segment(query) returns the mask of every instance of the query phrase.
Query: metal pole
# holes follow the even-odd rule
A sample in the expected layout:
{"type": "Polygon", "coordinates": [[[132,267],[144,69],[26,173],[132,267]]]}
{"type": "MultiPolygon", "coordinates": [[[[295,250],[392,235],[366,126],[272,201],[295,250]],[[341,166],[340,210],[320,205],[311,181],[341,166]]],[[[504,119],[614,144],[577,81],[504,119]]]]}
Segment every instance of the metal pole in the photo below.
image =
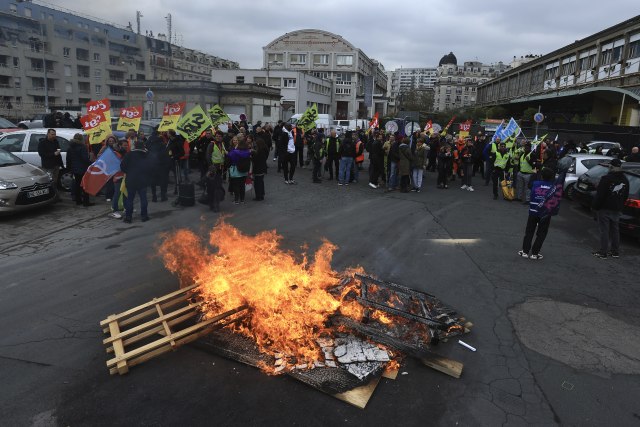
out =
{"type": "Polygon", "coordinates": [[[621,124],[622,116],[624,108],[625,99],[626,95],[626,93],[623,93],[622,101],[620,111],[618,123],[618,126],[622,125],[621,124]]]}
{"type": "Polygon", "coordinates": [[[43,50],[42,54],[44,73],[44,82],[45,112],[50,113],[49,107],[48,84],[47,71],[46,62],[45,49],[44,36],[42,26],[40,23],[40,30],[42,49],[43,50]]]}
{"type": "MultiPolygon", "coordinates": [[[[536,125],[535,138],[537,141],[538,133],[538,128],[539,124],[536,120],[536,125]]],[[[539,114],[541,111],[541,105],[539,105],[538,112],[539,114]]]]}

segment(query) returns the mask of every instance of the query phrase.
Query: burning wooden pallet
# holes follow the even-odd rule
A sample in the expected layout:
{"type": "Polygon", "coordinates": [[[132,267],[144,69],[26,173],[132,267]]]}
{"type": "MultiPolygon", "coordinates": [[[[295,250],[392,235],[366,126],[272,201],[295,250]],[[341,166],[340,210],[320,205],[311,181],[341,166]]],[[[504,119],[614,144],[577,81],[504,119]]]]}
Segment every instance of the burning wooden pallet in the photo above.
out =
{"type": "Polygon", "coordinates": [[[224,327],[242,319],[246,313],[247,307],[243,306],[226,312],[212,318],[193,322],[200,314],[201,303],[193,298],[194,285],[145,303],[122,313],[112,315],[99,323],[108,337],[102,341],[107,347],[106,352],[115,356],[106,362],[110,373],[123,375],[132,367],[197,339],[213,331],[224,327]]]}

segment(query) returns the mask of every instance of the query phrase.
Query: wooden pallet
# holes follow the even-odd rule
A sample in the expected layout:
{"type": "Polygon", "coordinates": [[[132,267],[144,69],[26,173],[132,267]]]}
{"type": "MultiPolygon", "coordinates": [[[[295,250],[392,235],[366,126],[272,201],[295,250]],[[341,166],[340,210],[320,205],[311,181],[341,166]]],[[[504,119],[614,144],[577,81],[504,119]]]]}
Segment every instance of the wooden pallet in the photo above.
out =
{"type": "Polygon", "coordinates": [[[118,374],[123,375],[132,367],[197,339],[213,331],[238,321],[246,315],[247,307],[243,306],[226,312],[212,318],[195,322],[200,312],[201,301],[194,301],[192,292],[195,286],[191,286],[153,300],[119,314],[112,315],[99,323],[108,337],[102,341],[107,346],[106,352],[115,356],[106,362],[111,375],[118,374]]]}

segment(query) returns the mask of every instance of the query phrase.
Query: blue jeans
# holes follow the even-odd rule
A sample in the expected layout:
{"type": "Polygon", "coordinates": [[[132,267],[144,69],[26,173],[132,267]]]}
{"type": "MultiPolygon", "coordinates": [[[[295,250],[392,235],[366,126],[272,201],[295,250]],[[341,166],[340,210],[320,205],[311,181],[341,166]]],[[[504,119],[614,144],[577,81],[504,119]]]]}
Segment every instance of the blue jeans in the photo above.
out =
{"type": "Polygon", "coordinates": [[[351,174],[351,168],[353,165],[354,160],[353,157],[342,157],[340,160],[339,168],[338,183],[344,184],[348,184],[350,180],[351,174]]]}
{"type": "Polygon", "coordinates": [[[393,189],[398,187],[398,163],[393,161],[389,163],[389,165],[390,169],[388,183],[388,187],[389,189],[393,189]]]}
{"type": "Polygon", "coordinates": [[[148,204],[146,192],[148,191],[146,187],[139,188],[135,188],[127,187],[128,196],[125,200],[125,219],[132,219],[133,208],[133,204],[136,193],[140,198],[141,219],[148,217],[148,204]]]}
{"type": "MultiPolygon", "coordinates": [[[[112,200],[112,211],[115,212],[119,211],[119,203],[120,189],[122,182],[122,178],[119,180],[114,182],[113,184],[114,190],[112,200]]],[[[125,206],[126,201],[126,197],[123,197],[123,206],[125,206]]]]}

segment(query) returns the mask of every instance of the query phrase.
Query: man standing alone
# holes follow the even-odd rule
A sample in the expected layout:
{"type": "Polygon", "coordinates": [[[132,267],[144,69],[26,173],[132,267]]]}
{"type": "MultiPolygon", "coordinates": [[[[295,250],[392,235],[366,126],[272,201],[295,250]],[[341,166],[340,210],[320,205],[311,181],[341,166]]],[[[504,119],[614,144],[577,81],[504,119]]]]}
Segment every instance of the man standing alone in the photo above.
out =
{"type": "Polygon", "coordinates": [[[600,250],[592,253],[596,258],[606,259],[608,255],[614,258],[619,258],[619,244],[620,240],[619,231],[619,222],[620,214],[629,195],[629,183],[621,168],[622,164],[619,159],[613,159],[610,164],[610,172],[601,178],[597,188],[597,192],[593,204],[593,208],[596,212],[600,235],[600,250]],[[607,253],[609,246],[609,239],[611,239],[611,251],[607,253]]]}
{"type": "MultiPolygon", "coordinates": [[[[40,139],[38,146],[38,153],[41,159],[41,165],[42,169],[49,173],[53,181],[54,188],[57,188],[59,172],[63,164],[60,146],[56,136],[56,129],[48,129],[46,138],[40,139]]],[[[59,196],[56,192],[56,200],[59,200],[59,196]]]]}

